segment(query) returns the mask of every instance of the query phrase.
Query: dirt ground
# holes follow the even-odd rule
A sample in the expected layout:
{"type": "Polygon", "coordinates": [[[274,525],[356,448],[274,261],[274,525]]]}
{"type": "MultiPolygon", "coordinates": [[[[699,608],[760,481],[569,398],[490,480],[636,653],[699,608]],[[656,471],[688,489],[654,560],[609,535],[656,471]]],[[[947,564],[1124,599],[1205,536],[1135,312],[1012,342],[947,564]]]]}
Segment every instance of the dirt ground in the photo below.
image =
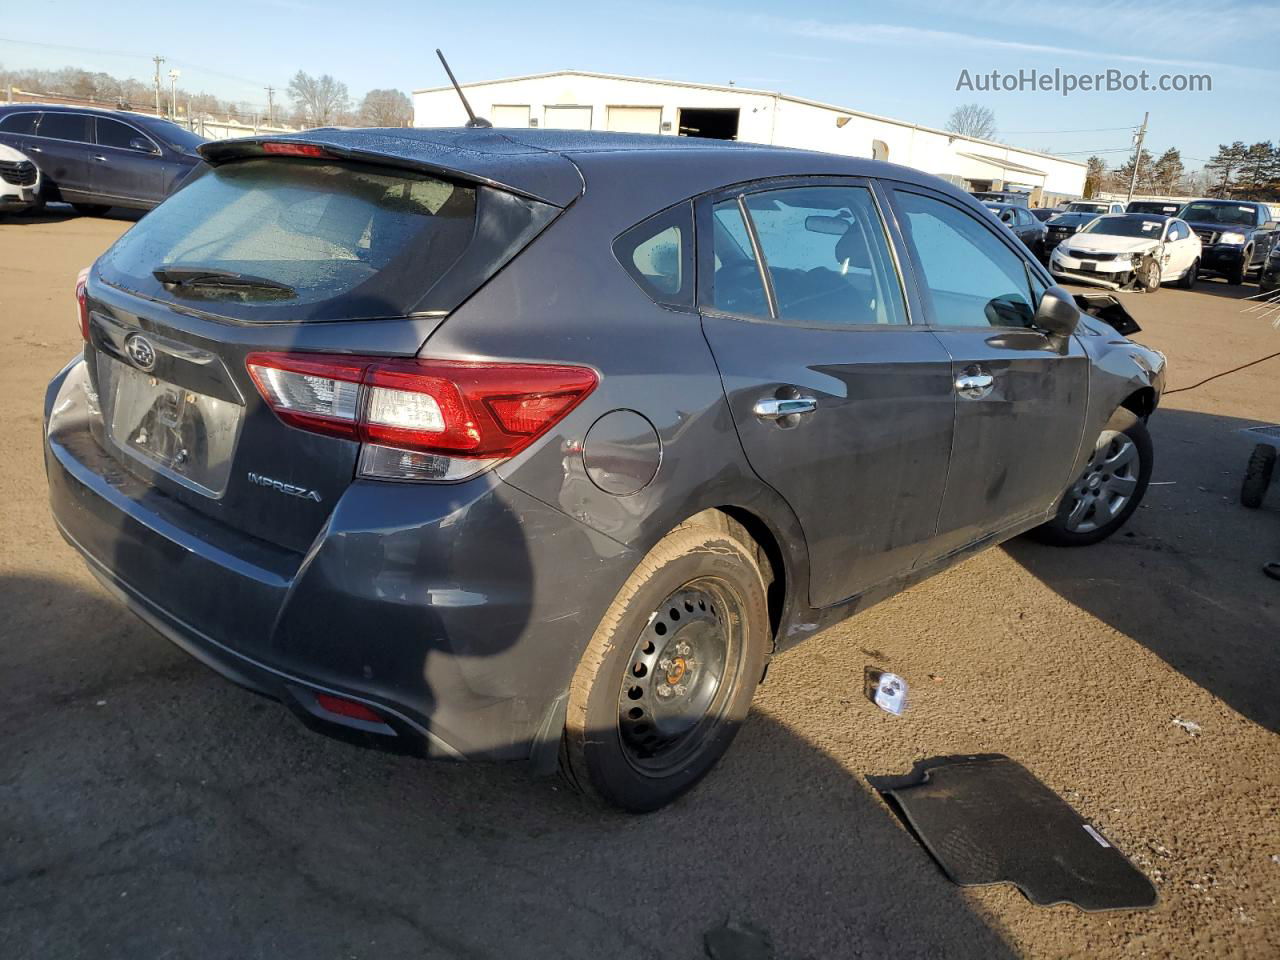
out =
{"type": "MultiPolygon", "coordinates": [[[[1020,540],[986,553],[776,658],[748,725],[720,769],[674,808],[643,819],[602,813],[515,768],[433,764],[357,749],[307,732],[281,707],[227,683],[133,619],[100,590],[49,520],[40,450],[40,403],[47,380],[78,348],[72,281],[130,222],[56,213],[0,223],[0,698],[0,956],[7,958],[700,958],[704,932],[730,919],[766,931],[779,958],[912,957],[1280,957],[1280,584],[1262,577],[1259,564],[1280,556],[1280,486],[1260,512],[1238,505],[1238,482],[1252,442],[1240,429],[1280,421],[1280,359],[1169,399],[1153,419],[1156,483],[1124,534],[1089,550],[1061,551],[1020,540]],[[1017,758],[1100,828],[1156,882],[1162,901],[1153,911],[1085,914],[1070,906],[1036,908],[1009,886],[965,890],[952,885],[867,783],[866,776],[905,773],[921,757],[995,751],[1017,758]],[[896,670],[911,683],[912,705],[902,719],[879,712],[859,695],[865,665],[896,670]],[[1175,717],[1200,724],[1198,736],[1173,723],[1175,717]]],[[[1218,281],[1127,298],[1148,342],[1168,354],[1173,389],[1280,348],[1280,334],[1264,316],[1244,313],[1243,290],[1218,281]]]]}

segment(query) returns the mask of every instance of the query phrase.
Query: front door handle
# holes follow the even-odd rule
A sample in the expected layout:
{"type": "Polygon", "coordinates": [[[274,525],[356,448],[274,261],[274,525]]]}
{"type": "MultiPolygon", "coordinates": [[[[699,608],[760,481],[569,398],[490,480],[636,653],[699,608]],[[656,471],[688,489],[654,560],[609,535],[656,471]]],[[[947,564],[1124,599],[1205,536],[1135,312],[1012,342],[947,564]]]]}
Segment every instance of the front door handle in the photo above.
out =
{"type": "Polygon", "coordinates": [[[761,420],[774,421],[793,415],[809,414],[817,410],[817,400],[809,396],[799,396],[791,398],[781,399],[774,397],[767,397],[759,399],[753,406],[753,414],[761,420]]]}
{"type": "Polygon", "coordinates": [[[42,148],[37,146],[36,146],[30,146],[22,148],[29,152],[40,153],[44,152],[42,148]]]}
{"type": "Polygon", "coordinates": [[[955,379],[955,389],[960,396],[967,399],[982,399],[990,393],[994,384],[994,378],[991,374],[983,372],[975,368],[970,368],[955,379]]]}
{"type": "Polygon", "coordinates": [[[107,157],[103,155],[99,154],[92,155],[92,159],[99,162],[107,162],[107,157]]]}

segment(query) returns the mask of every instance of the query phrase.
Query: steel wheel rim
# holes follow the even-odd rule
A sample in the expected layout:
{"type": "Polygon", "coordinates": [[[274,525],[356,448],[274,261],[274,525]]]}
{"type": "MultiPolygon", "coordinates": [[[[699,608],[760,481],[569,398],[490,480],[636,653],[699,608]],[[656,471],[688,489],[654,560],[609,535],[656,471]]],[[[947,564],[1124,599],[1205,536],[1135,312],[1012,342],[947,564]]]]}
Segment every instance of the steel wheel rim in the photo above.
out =
{"type": "Polygon", "coordinates": [[[681,770],[709,741],[708,735],[723,719],[742,664],[743,602],[729,584],[714,578],[699,578],[673,591],[651,614],[633,648],[619,690],[618,733],[624,756],[632,767],[645,775],[659,777],[681,770]]]}
{"type": "Polygon", "coordinates": [[[1068,491],[1069,503],[1065,521],[1066,530],[1076,533],[1088,533],[1093,532],[1113,521],[1131,501],[1136,491],[1141,464],[1141,459],[1136,445],[1126,434],[1116,431],[1104,431],[1082,474],[1068,491]]]}

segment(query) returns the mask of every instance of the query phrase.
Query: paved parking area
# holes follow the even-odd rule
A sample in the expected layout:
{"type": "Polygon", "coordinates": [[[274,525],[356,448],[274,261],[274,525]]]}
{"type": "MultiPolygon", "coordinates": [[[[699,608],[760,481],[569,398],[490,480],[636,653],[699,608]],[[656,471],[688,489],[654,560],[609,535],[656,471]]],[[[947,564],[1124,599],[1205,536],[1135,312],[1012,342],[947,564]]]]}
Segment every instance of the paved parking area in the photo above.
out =
{"type": "MultiPolygon", "coordinates": [[[[352,748],[305,731],[279,706],[233,686],[181,653],[108,600],[55,531],[46,510],[38,421],[44,383],[79,347],[71,292],[74,276],[130,224],[54,214],[0,222],[0,819],[0,954],[7,958],[389,958],[410,957],[699,958],[704,931],[731,919],[767,930],[779,958],[920,957],[1280,956],[1280,585],[1259,574],[1262,561],[1280,557],[1280,488],[1261,512],[1238,506],[1238,483],[1251,442],[1240,429],[1280,420],[1280,360],[1172,397],[1154,419],[1157,483],[1124,534],[1088,551],[1059,551],[1022,541],[986,553],[777,658],[747,726],[720,770],[674,808],[643,819],[602,813],[517,769],[425,763],[352,748]],[[1036,908],[1006,886],[964,891],[951,885],[868,786],[865,776],[906,772],[918,758],[960,752],[1003,752],[1021,761],[1102,829],[1156,881],[1163,902],[1149,913],[1084,914],[1068,906],[1036,908]],[[859,696],[865,665],[893,668],[912,683],[913,705],[903,719],[882,714],[859,696]],[[1197,737],[1172,722],[1177,717],[1200,725],[1197,737]]],[[[1197,290],[1127,296],[1146,341],[1169,354],[1174,388],[1280,348],[1280,333],[1262,316],[1243,313],[1242,289],[1208,281],[1197,290]]]]}

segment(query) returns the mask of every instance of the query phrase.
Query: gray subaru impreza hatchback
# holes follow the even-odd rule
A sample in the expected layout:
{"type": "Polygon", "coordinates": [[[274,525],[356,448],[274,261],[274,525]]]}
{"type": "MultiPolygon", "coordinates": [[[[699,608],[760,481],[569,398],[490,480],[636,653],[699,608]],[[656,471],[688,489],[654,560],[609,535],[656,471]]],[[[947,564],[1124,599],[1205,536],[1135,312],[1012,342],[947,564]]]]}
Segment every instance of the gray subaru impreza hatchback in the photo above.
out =
{"type": "Polygon", "coordinates": [[[1117,308],[1073,299],[975,201],[939,179],[885,163],[775,148],[679,138],[525,130],[335,130],[204,144],[208,170],[131,229],[82,276],[76,291],[84,350],[49,384],[44,449],[56,523],[110,592],[157,630],[223,675],[285,702],[306,723],[331,734],[435,757],[523,760],[601,800],[634,811],[654,810],[692,787],[729,747],[774,652],[988,546],[1027,531],[1060,545],[1093,544],[1123,525],[1144,495],[1153,461],[1145,423],[1162,392],[1164,359],[1102,320],[1117,308]]]}

